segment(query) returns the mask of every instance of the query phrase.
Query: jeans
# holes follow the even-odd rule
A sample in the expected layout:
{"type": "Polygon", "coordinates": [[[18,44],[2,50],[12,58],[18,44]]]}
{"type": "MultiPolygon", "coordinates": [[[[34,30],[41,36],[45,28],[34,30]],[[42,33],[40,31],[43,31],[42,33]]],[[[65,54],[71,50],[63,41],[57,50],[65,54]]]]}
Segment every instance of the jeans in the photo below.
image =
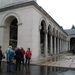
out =
{"type": "Polygon", "coordinates": [[[11,61],[7,63],[7,71],[12,72],[13,72],[13,65],[12,61],[11,61]]]}
{"type": "Polygon", "coordinates": [[[16,70],[19,70],[20,72],[21,68],[21,59],[16,59],[16,70]]]}
{"type": "Polygon", "coordinates": [[[26,64],[30,65],[30,59],[32,58],[28,58],[26,55],[26,60],[25,65],[28,65],[26,64]]]}

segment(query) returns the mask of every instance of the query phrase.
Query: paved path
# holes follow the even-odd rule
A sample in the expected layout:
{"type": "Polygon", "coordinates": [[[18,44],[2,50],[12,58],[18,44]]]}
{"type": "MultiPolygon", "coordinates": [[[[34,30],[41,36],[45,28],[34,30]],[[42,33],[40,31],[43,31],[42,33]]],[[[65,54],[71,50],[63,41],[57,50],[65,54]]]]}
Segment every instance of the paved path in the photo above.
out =
{"type": "Polygon", "coordinates": [[[42,62],[40,61],[32,62],[32,64],[36,64],[34,65],[26,66],[24,65],[21,66],[21,71],[17,71],[13,70],[15,71],[11,73],[9,72],[7,72],[7,66],[6,62],[2,62],[2,72],[0,72],[0,75],[75,75],[75,56],[63,54],[65,55],[62,56],[62,60],[60,60],[55,62],[45,61],[47,60],[51,57],[46,58],[42,60],[44,62],[40,63],[42,62]],[[35,65],[41,65],[39,66],[35,66],[35,65]]]}
{"type": "MultiPolygon", "coordinates": [[[[75,56],[73,55],[67,54],[63,54],[63,57],[62,55],[61,60],[55,61],[54,62],[48,61],[42,62],[41,59],[38,63],[38,61],[32,63],[32,64],[39,65],[49,66],[60,67],[73,68],[75,68],[75,56]]],[[[50,57],[46,58],[42,60],[45,60],[49,58],[52,58],[50,57]]]]}
{"type": "Polygon", "coordinates": [[[67,56],[61,60],[53,62],[46,62],[39,65],[42,65],[52,66],[61,67],[74,68],[75,68],[75,56],[67,56]]]}

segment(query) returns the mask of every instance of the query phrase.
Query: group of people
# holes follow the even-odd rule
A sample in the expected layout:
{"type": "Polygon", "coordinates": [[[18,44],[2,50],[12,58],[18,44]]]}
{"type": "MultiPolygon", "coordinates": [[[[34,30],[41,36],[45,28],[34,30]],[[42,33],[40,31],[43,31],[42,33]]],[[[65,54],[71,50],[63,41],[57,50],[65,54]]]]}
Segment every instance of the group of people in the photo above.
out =
{"type": "MultiPolygon", "coordinates": [[[[13,51],[12,46],[9,46],[9,47],[6,52],[6,56],[7,66],[7,71],[9,72],[13,72],[13,63],[15,66],[15,70],[18,71],[19,70],[20,72],[21,68],[21,63],[24,65],[30,65],[30,61],[32,54],[31,50],[30,49],[29,47],[26,51],[22,48],[24,47],[16,47],[13,51]],[[25,62],[24,63],[24,61],[25,61],[25,62]]],[[[1,49],[0,52],[1,50],[0,57],[0,67],[1,65],[1,61],[3,56],[2,51],[1,49]]]]}

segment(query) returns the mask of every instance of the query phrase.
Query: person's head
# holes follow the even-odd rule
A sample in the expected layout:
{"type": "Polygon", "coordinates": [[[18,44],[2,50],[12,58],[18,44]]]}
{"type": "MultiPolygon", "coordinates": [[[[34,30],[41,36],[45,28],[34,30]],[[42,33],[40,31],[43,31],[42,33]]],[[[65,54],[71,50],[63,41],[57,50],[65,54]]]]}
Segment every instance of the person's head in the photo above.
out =
{"type": "Polygon", "coordinates": [[[20,46],[17,46],[17,49],[20,49],[20,46]]]}
{"type": "Polygon", "coordinates": [[[12,48],[12,46],[9,46],[9,48],[12,48]]]}
{"type": "Polygon", "coordinates": [[[20,47],[21,50],[23,50],[23,47],[20,47]]]}
{"type": "Polygon", "coordinates": [[[30,51],[30,48],[28,48],[28,51],[30,51]]]}

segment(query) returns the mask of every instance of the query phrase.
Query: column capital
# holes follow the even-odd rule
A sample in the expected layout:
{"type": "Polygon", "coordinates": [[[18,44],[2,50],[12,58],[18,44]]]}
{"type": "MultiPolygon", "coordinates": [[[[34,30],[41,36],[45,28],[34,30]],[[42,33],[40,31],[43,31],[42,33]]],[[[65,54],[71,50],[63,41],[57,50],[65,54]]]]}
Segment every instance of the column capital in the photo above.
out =
{"type": "Polygon", "coordinates": [[[22,23],[17,23],[18,26],[22,25],[22,23]]]}
{"type": "Polygon", "coordinates": [[[0,28],[7,28],[7,26],[1,25],[0,28]]]}
{"type": "Polygon", "coordinates": [[[44,33],[48,33],[48,30],[46,29],[43,30],[44,33]]]}
{"type": "Polygon", "coordinates": [[[49,35],[52,35],[52,32],[50,31],[48,31],[49,35]]]}

